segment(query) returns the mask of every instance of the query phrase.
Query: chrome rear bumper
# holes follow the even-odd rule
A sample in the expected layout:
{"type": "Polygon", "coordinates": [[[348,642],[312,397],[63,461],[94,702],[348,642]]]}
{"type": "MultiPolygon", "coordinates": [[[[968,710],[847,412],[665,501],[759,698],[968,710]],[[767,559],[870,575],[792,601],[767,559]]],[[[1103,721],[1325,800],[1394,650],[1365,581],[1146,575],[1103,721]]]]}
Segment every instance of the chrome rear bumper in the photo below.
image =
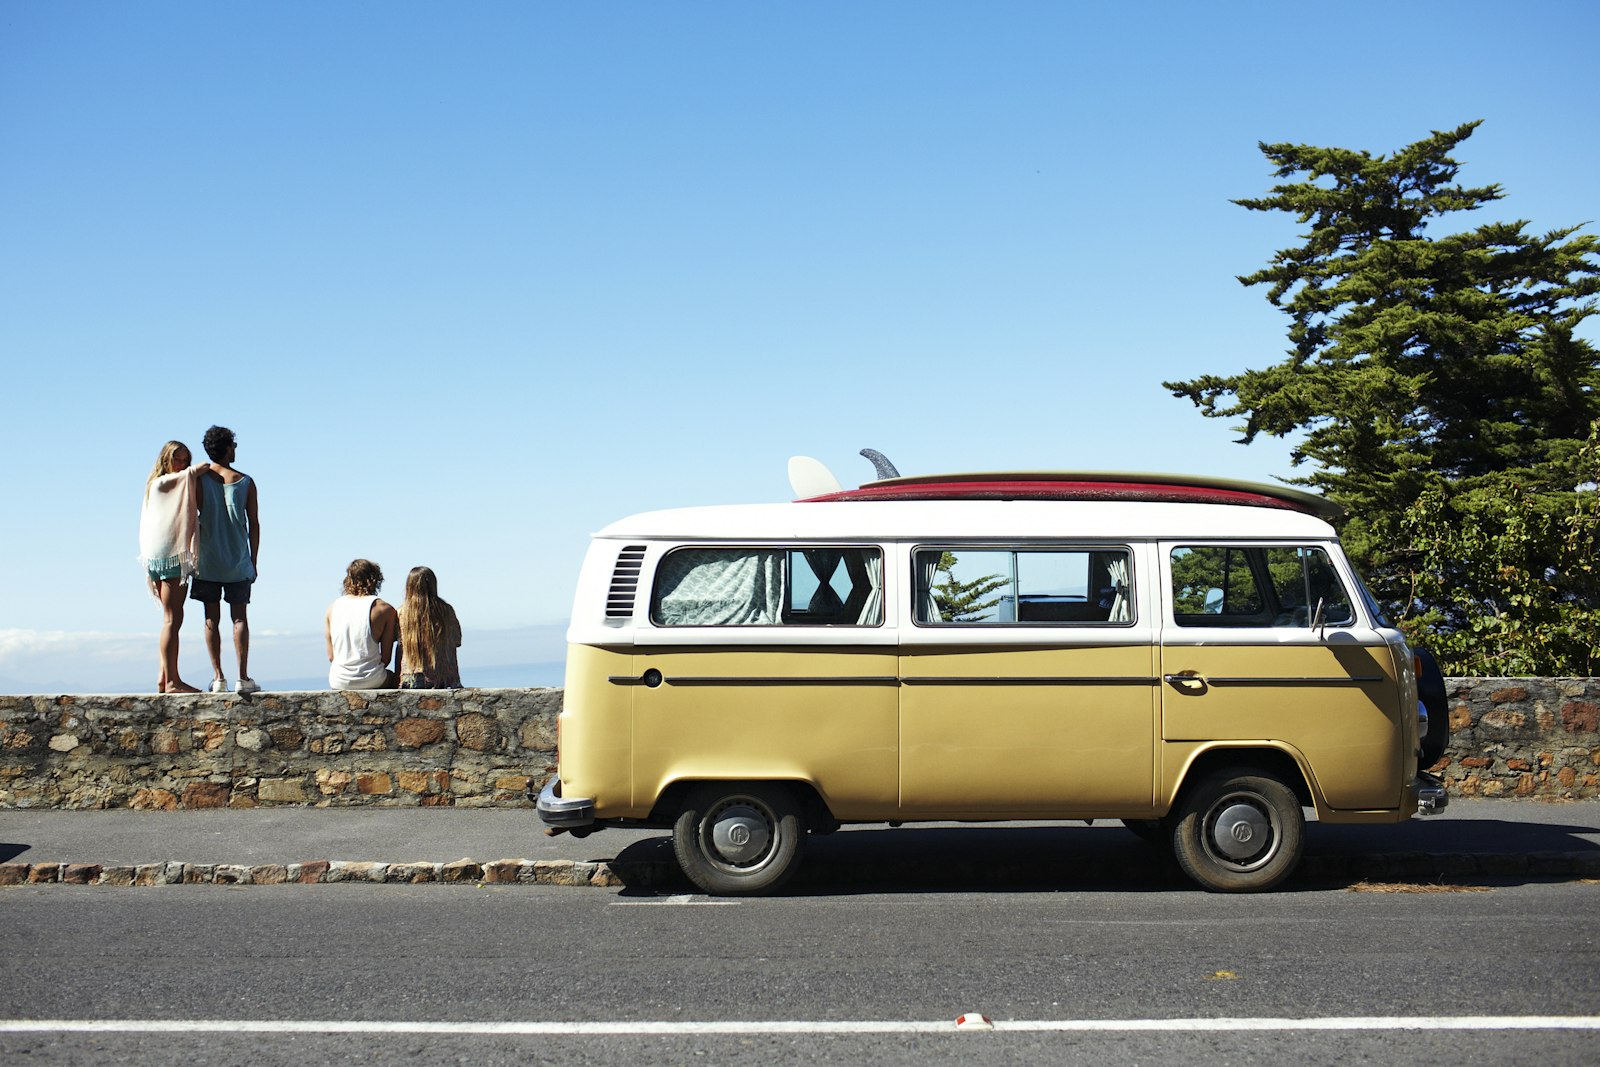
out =
{"type": "Polygon", "coordinates": [[[592,798],[564,798],[561,793],[561,783],[559,777],[552,777],[540,791],[536,804],[539,817],[546,826],[555,829],[572,829],[592,825],[595,820],[594,812],[595,804],[592,798]]]}

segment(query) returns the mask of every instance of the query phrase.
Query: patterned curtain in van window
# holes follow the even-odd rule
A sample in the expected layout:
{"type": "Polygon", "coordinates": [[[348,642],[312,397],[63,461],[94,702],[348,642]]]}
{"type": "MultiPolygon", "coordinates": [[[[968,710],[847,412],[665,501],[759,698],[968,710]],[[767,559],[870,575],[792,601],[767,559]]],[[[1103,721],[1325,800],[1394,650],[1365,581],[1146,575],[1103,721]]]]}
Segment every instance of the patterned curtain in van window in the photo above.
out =
{"type": "Polygon", "coordinates": [[[782,554],[775,550],[747,549],[687,549],[670,553],[663,561],[657,577],[655,619],[660,625],[776,625],[779,621],[783,594],[782,554]]]}

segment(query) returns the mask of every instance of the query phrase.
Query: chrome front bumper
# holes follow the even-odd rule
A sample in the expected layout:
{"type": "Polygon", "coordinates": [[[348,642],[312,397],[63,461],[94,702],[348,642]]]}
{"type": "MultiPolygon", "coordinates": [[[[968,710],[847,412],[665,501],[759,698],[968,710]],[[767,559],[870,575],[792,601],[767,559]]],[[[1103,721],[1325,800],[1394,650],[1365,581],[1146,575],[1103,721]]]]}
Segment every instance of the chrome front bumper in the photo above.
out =
{"type": "Polygon", "coordinates": [[[594,810],[595,806],[593,798],[564,798],[561,793],[561,783],[559,777],[552,777],[544,786],[538,795],[536,805],[539,817],[549,828],[566,830],[589,826],[595,822],[594,810]]]}
{"type": "Polygon", "coordinates": [[[1417,796],[1417,810],[1420,815],[1427,816],[1441,813],[1448,806],[1448,796],[1442,781],[1432,775],[1418,774],[1413,786],[1417,796]]]}

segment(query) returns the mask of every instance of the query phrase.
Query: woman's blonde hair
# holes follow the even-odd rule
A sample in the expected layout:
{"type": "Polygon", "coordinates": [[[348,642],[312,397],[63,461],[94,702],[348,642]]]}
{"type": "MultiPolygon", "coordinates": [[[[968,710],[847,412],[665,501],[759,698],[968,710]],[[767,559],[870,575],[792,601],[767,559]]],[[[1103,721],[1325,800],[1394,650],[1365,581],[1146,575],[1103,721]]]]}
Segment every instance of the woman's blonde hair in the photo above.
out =
{"type": "Polygon", "coordinates": [[[174,458],[179,451],[189,452],[192,460],[192,453],[182,442],[175,440],[170,440],[163,445],[146,485],[146,497],[152,484],[159,478],[167,474],[174,473],[170,468],[174,458]]]}
{"type": "Polygon", "coordinates": [[[437,666],[439,653],[445,642],[455,614],[451,605],[438,597],[436,576],[429,567],[420,566],[410,569],[406,580],[405,597],[400,614],[401,622],[402,661],[407,672],[432,672],[437,666]]]}

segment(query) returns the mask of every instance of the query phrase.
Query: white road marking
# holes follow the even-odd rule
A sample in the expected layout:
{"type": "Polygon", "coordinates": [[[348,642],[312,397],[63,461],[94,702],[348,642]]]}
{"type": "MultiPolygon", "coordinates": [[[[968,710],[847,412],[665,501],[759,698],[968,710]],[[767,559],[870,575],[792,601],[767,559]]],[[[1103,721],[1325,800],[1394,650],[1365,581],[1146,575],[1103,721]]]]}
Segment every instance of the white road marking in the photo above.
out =
{"type": "MultiPolygon", "coordinates": [[[[329,1020],[228,1020],[0,1019],[0,1033],[269,1033],[503,1035],[585,1036],[590,1035],[717,1035],[958,1033],[955,1021],[595,1021],[581,1022],[498,1021],[460,1022],[329,1020]]],[[[1043,1020],[994,1020],[994,1031],[1042,1032],[1395,1031],[1600,1030],[1600,1015],[1582,1016],[1514,1016],[1128,1019],[1043,1020]]]]}
{"type": "Polygon", "coordinates": [[[640,900],[618,900],[610,902],[612,906],[737,906],[743,902],[736,900],[711,899],[688,894],[680,894],[666,897],[640,900]]]}

